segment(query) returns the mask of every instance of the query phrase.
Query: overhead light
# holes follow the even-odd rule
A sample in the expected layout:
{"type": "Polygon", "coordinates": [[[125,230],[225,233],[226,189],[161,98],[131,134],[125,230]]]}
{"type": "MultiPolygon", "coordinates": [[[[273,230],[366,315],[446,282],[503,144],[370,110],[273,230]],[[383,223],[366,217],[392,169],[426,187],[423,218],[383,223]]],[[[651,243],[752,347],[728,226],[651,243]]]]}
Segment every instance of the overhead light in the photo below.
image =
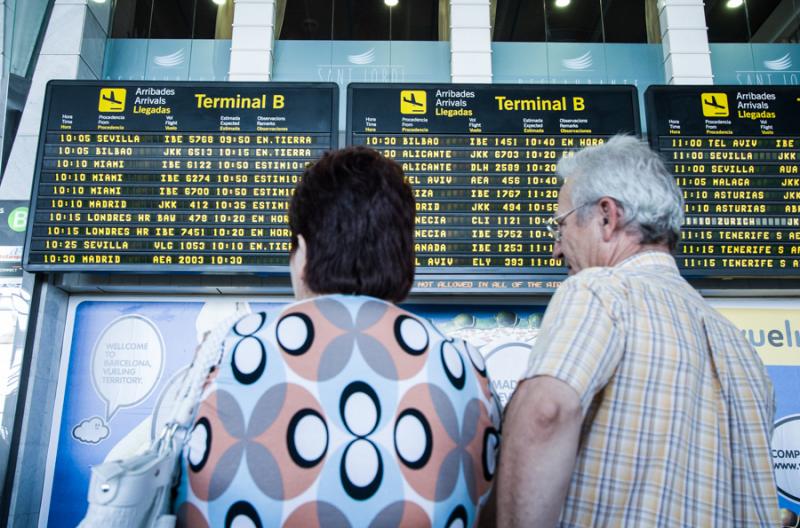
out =
{"type": "Polygon", "coordinates": [[[569,6],[571,2],[571,0],[555,0],[555,6],[561,8],[563,8],[569,6]]]}
{"type": "Polygon", "coordinates": [[[212,0],[213,3],[221,6],[226,4],[227,2],[227,0],[212,0]]]}
{"type": "Polygon", "coordinates": [[[744,4],[744,0],[728,0],[726,7],[730,9],[734,9],[740,7],[744,4]]]}
{"type": "Polygon", "coordinates": [[[101,4],[106,2],[106,0],[92,0],[96,3],[101,4]]]}
{"type": "Polygon", "coordinates": [[[385,5],[389,7],[393,7],[398,5],[399,1],[400,0],[384,0],[385,5]]]}

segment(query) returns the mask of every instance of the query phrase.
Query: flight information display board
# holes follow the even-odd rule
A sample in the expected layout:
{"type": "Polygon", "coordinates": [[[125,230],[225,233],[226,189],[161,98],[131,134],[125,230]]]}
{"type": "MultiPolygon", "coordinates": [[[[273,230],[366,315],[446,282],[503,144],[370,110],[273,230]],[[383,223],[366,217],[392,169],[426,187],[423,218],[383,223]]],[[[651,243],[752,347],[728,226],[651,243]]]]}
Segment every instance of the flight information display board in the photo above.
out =
{"type": "MultiPolygon", "coordinates": [[[[372,147],[401,163],[417,199],[416,248],[418,274],[475,274],[482,278],[472,285],[445,283],[445,287],[471,287],[527,289],[547,289],[549,284],[536,280],[519,280],[521,276],[563,276],[566,270],[552,257],[553,241],[545,226],[556,211],[559,185],[554,173],[557,161],[567,152],[598,143],[617,133],[639,134],[639,119],[636,89],[631,86],[367,84],[348,85],[347,143],[372,147]],[[492,280],[502,275],[511,276],[509,280],[492,280]]],[[[436,289],[433,283],[422,285],[436,289]]]]}
{"type": "Polygon", "coordinates": [[[288,271],[289,234],[287,214],[290,197],[306,165],[337,144],[338,87],[331,83],[235,83],[105,82],[56,81],[47,84],[24,262],[27,271],[223,272],[288,271]]]}
{"type": "Polygon", "coordinates": [[[784,86],[660,86],[648,88],[645,96],[650,144],[661,153],[684,193],[686,218],[677,260],[685,276],[754,277],[796,276],[800,273],[800,166],[797,161],[800,148],[800,88],[784,86]]]}

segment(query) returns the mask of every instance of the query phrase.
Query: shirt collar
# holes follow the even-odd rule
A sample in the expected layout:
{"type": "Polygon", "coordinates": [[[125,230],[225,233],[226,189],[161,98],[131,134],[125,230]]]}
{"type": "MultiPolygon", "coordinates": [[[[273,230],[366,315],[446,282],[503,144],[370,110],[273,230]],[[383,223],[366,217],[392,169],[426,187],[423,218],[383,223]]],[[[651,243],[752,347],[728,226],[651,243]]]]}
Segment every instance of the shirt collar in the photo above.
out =
{"type": "Polygon", "coordinates": [[[675,273],[679,273],[675,259],[669,254],[663,251],[647,250],[633,255],[618,263],[615,267],[625,268],[630,267],[655,267],[668,268],[675,273]]]}

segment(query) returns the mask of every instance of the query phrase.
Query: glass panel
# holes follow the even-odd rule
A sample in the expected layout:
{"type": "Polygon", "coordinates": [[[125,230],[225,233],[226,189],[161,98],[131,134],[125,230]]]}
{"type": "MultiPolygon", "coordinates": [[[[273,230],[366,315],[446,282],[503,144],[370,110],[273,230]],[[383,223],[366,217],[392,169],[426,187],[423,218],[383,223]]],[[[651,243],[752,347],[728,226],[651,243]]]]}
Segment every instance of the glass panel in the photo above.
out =
{"type": "MultiPolygon", "coordinates": [[[[750,32],[751,36],[756,34],[759,29],[771,14],[781,2],[781,0],[756,0],[754,1],[746,2],[746,9],[748,17],[750,32]]],[[[791,4],[793,0],[788,0],[783,3],[786,4],[791,4]]],[[[783,21],[785,24],[786,20],[783,21]]]]}
{"type": "Polygon", "coordinates": [[[647,36],[644,0],[637,0],[632,2],[627,0],[602,0],[604,29],[605,33],[605,42],[618,43],[647,43],[647,36]]]}
{"type": "Polygon", "coordinates": [[[800,85],[800,44],[757,44],[735,43],[718,43],[710,45],[712,70],[716,84],[749,85],[800,85]]]}
{"type": "Polygon", "coordinates": [[[117,0],[115,4],[111,34],[111,38],[149,38],[150,21],[153,5],[153,0],[117,0]]]}
{"type": "Polygon", "coordinates": [[[144,80],[147,60],[147,53],[149,41],[145,39],[108,39],[105,55],[103,79],[114,80],[144,80]]]}
{"type": "Polygon", "coordinates": [[[544,43],[501,42],[492,44],[493,76],[493,82],[498,83],[541,84],[549,83],[548,45],[544,43]]]}
{"type": "Polygon", "coordinates": [[[145,76],[147,80],[188,80],[191,49],[191,39],[161,39],[149,41],[149,46],[145,76]]]}
{"type": "Polygon", "coordinates": [[[217,16],[220,6],[210,0],[197,0],[194,17],[193,38],[198,39],[215,39],[217,16]]]}
{"type": "Polygon", "coordinates": [[[189,76],[189,80],[193,81],[198,80],[224,81],[227,77],[230,60],[230,53],[231,41],[218,39],[219,40],[193,40],[191,43],[191,56],[189,76]]]}
{"type": "Polygon", "coordinates": [[[283,24],[280,30],[280,40],[339,40],[352,41],[375,40],[390,41],[390,26],[392,41],[423,41],[438,40],[438,22],[439,0],[399,0],[398,5],[391,7],[387,6],[383,0],[287,0],[283,24]]]}
{"type": "Polygon", "coordinates": [[[767,84],[788,85],[800,85],[800,45],[796,44],[751,44],[755,74],[756,74],[755,83],[767,84]]]}
{"type": "Polygon", "coordinates": [[[603,44],[593,43],[554,43],[548,45],[548,59],[550,82],[559,83],[571,83],[576,84],[580,83],[599,84],[606,81],[606,49],[603,44]]]}
{"type": "Polygon", "coordinates": [[[800,28],[800,0],[764,0],[766,1],[751,2],[747,4],[747,8],[750,24],[752,42],[767,43],[798,43],[798,28],[800,28]]]}
{"type": "MultiPolygon", "coordinates": [[[[397,6],[389,9],[392,18],[391,31],[391,40],[396,41],[431,41],[438,40],[438,24],[439,4],[438,0],[400,0],[397,6]]],[[[383,0],[372,0],[379,3],[386,10],[383,0]]]]}
{"type": "MultiPolygon", "coordinates": [[[[43,27],[44,17],[48,4],[47,0],[29,0],[24,2],[17,1],[13,9],[13,27],[11,34],[12,39],[10,53],[11,61],[10,65],[11,73],[23,77],[27,77],[34,49],[43,27]]],[[[6,17],[12,10],[6,7],[6,17]]]]}
{"type": "Polygon", "coordinates": [[[286,8],[282,27],[280,33],[280,40],[331,40],[332,32],[332,12],[333,4],[332,0],[287,0],[286,8]]]}
{"type": "Polygon", "coordinates": [[[192,37],[193,20],[194,14],[195,0],[154,0],[151,23],[150,38],[155,39],[188,39],[192,37]]]}
{"type": "Polygon", "coordinates": [[[729,0],[711,0],[706,3],[705,8],[706,21],[708,28],[708,39],[710,43],[725,43],[746,42],[750,42],[750,36],[747,18],[747,12],[744,4],[734,8],[727,7],[729,0]]]}
{"type": "Polygon", "coordinates": [[[495,21],[495,26],[493,30],[493,40],[500,42],[544,42],[546,38],[546,30],[543,0],[498,0],[495,21]]]}
{"type": "Polygon", "coordinates": [[[545,0],[545,8],[547,27],[547,40],[551,42],[603,42],[603,26],[601,16],[601,0],[545,0]]]}
{"type": "Polygon", "coordinates": [[[333,40],[366,40],[389,41],[390,10],[399,8],[390,8],[384,4],[383,0],[334,0],[333,19],[334,17],[333,34],[333,40]]]}
{"type": "Polygon", "coordinates": [[[346,87],[349,82],[450,82],[450,46],[448,42],[394,42],[382,41],[318,42],[285,40],[276,42],[273,81],[309,81],[336,82],[340,89],[340,105],[339,128],[344,130],[346,122],[346,87]]]}

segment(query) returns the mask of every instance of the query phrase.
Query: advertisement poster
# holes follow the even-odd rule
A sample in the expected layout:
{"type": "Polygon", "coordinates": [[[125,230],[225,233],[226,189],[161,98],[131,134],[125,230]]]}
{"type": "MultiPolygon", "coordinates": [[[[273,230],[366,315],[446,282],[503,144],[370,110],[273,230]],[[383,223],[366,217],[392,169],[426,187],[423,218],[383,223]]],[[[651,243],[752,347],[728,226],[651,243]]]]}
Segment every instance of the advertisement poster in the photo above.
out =
{"type": "Polygon", "coordinates": [[[21,265],[22,254],[28,215],[28,201],[16,201],[0,200],[0,280],[15,277],[22,277],[23,271],[21,265]]]}
{"type": "Polygon", "coordinates": [[[28,201],[20,201],[0,200],[0,480],[5,478],[6,465],[11,447],[11,431],[13,427],[25,336],[27,330],[30,301],[29,288],[23,286],[23,270],[21,266],[25,233],[28,216],[28,201]]]}
{"type": "Polygon", "coordinates": [[[736,325],[759,353],[773,382],[776,398],[775,427],[772,442],[772,453],[783,526],[800,526],[800,400],[797,389],[800,385],[800,300],[748,300],[713,300],[712,305],[736,325]]]}
{"type": "MultiPolygon", "coordinates": [[[[190,361],[201,338],[222,321],[235,314],[263,310],[290,302],[287,298],[148,298],[83,296],[71,298],[63,349],[60,381],[47,466],[50,472],[46,477],[40,526],[76,526],[85,513],[91,466],[128,455],[149,442],[161,429],[159,420],[171,399],[164,396],[173,379],[190,361]]],[[[404,305],[406,309],[431,320],[445,333],[467,339],[482,351],[495,390],[502,404],[506,403],[528,363],[531,344],[536,340],[544,306],[516,307],[465,305],[456,308],[446,305],[404,305]]]]}

